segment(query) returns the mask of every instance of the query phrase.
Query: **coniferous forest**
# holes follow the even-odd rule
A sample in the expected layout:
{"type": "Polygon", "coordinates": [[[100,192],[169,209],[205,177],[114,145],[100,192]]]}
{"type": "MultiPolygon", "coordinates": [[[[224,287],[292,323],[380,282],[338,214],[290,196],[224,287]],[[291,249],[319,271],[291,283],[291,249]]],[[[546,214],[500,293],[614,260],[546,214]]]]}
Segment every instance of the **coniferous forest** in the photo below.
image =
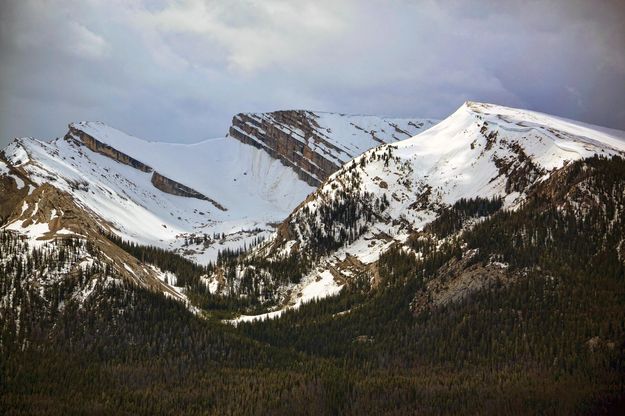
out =
{"type": "MultiPolygon", "coordinates": [[[[70,279],[61,279],[44,294],[54,305],[43,313],[36,293],[20,289],[13,292],[22,306],[13,316],[2,316],[0,405],[4,414],[198,414],[232,415],[279,414],[520,414],[621,414],[625,409],[625,269],[622,262],[625,219],[616,215],[625,205],[625,160],[594,158],[570,165],[565,172],[537,185],[523,206],[514,212],[502,210],[500,200],[461,200],[403,246],[396,245],[381,257],[378,263],[381,283],[374,287],[367,278],[357,279],[337,296],[303,305],[299,310],[289,310],[279,319],[229,325],[220,320],[224,313],[250,305],[201,292],[196,280],[205,270],[168,252],[114,241],[141,260],[177,273],[205,310],[215,314],[193,315],[180,303],[124,282],[105,287],[81,304],[64,304],[72,287],[111,272],[96,264],[70,279]],[[416,299],[426,298],[443,265],[461,261],[471,266],[506,263],[509,279],[495,282],[456,302],[418,307],[416,299]],[[592,184],[592,189],[574,187],[581,182],[592,184]],[[465,228],[466,221],[481,218],[473,225],[465,228]],[[597,196],[590,201],[582,190],[597,196]]],[[[67,240],[60,251],[33,250],[6,231],[0,238],[2,257],[7,259],[0,268],[0,284],[4,294],[20,284],[33,271],[58,263],[58,270],[92,248],[79,240],[67,240]],[[26,262],[18,254],[27,252],[26,262]]]]}

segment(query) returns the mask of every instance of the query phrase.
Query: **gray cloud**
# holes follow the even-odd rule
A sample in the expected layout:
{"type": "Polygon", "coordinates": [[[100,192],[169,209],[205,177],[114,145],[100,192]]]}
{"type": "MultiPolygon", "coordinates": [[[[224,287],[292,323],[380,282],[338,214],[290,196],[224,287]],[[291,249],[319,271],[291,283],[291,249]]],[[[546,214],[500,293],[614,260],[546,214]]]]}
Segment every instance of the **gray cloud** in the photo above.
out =
{"type": "Polygon", "coordinates": [[[625,130],[625,12],[618,1],[476,1],[408,1],[304,0],[222,1],[182,0],[174,2],[142,0],[15,0],[1,3],[0,14],[0,141],[3,145],[13,136],[55,137],[64,134],[68,122],[79,120],[100,120],[143,138],[187,142],[224,135],[233,114],[243,111],[266,111],[284,108],[306,108],[330,111],[443,118],[468,99],[527,108],[625,130]]]}

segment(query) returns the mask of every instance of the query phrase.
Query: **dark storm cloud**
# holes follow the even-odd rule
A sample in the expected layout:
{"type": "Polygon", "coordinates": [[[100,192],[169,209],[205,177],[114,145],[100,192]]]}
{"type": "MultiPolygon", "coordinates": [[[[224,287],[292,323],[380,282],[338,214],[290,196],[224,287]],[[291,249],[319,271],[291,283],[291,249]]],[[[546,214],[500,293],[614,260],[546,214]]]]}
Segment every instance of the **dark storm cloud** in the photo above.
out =
{"type": "Polygon", "coordinates": [[[527,108],[625,130],[625,9],[616,1],[477,1],[290,1],[216,1],[82,0],[78,1],[18,0],[1,3],[0,10],[0,141],[5,144],[11,136],[52,137],[62,135],[69,121],[88,119],[101,120],[143,138],[186,142],[224,135],[234,112],[265,111],[283,108],[307,108],[330,111],[443,118],[468,99],[527,108]]]}

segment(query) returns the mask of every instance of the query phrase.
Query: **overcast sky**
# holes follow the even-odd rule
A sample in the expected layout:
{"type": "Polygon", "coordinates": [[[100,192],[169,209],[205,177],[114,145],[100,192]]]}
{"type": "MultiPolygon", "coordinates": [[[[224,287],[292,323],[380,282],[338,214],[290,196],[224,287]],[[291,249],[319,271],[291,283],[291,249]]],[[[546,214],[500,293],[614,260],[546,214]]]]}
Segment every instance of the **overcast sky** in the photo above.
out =
{"type": "Polygon", "coordinates": [[[99,120],[137,136],[154,140],[192,142],[225,135],[234,113],[299,108],[352,113],[444,118],[468,99],[527,108],[625,130],[625,8],[622,1],[483,1],[479,2],[457,1],[267,0],[257,1],[183,0],[172,2],[153,0],[2,0],[0,7],[0,142],[3,146],[13,136],[62,137],[70,121],[99,120]]]}

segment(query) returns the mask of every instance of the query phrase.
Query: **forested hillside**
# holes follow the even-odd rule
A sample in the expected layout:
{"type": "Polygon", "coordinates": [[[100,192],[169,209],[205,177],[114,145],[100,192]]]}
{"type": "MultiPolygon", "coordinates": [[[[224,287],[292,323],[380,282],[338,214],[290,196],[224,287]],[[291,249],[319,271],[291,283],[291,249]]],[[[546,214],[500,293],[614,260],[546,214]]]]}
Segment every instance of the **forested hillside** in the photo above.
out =
{"type": "MultiPolygon", "coordinates": [[[[379,281],[357,279],[337,296],[286,311],[280,319],[227,326],[216,317],[201,318],[177,302],[124,283],[111,284],[83,303],[76,302],[73,289],[60,285],[53,293],[59,313],[46,325],[25,324],[38,321],[36,307],[20,311],[20,324],[33,329],[25,332],[4,324],[2,332],[2,407],[6,414],[69,414],[73,413],[134,414],[620,414],[625,404],[625,160],[596,157],[573,163],[532,188],[525,203],[515,211],[504,210],[496,200],[464,200],[405,242],[387,251],[378,261],[379,281]],[[465,292],[453,292],[459,278],[482,283],[465,292]]],[[[22,279],[24,263],[7,261],[1,269],[3,289],[22,279]]],[[[2,253],[28,252],[13,237],[2,234],[2,253]]],[[[149,258],[165,270],[179,262],[153,251],[149,258]]],[[[73,242],[64,247],[64,256],[86,249],[73,242]]],[[[38,267],[37,252],[29,255],[26,268],[38,267]]],[[[80,287],[97,268],[73,281],[80,287]]],[[[27,290],[15,296],[34,299],[27,290]]]]}

